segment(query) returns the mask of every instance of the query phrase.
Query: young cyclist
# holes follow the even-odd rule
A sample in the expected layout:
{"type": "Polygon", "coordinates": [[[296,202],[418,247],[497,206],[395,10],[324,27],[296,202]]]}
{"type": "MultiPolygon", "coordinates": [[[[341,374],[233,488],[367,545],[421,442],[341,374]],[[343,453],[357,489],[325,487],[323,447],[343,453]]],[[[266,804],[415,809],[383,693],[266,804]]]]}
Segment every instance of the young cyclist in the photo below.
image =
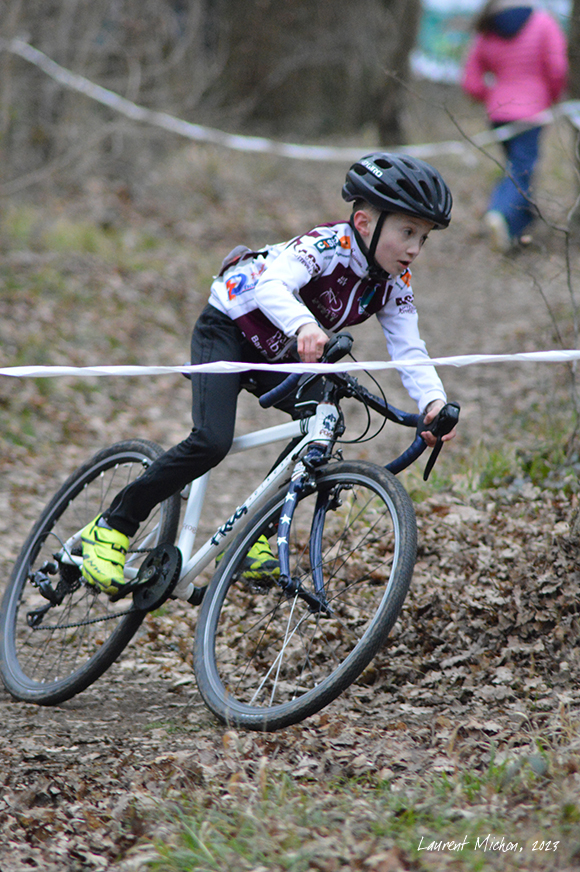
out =
{"type": "MultiPolygon", "coordinates": [[[[319,361],[330,334],[376,315],[385,333],[388,351],[394,360],[428,358],[426,348],[420,337],[409,269],[432,229],[448,227],[453,197],[438,171],[425,162],[400,154],[374,153],[360,159],[349,170],[342,191],[343,198],[354,205],[349,221],[321,225],[288,242],[253,251],[240,246],[228,255],[212,285],[208,303],[194,327],[191,346],[191,363],[196,364],[218,361],[273,362],[291,360],[289,353],[294,341],[301,361],[307,363],[319,361]]],[[[245,373],[192,375],[194,427],[188,437],[151,464],[145,473],[115,496],[109,508],[82,531],[83,577],[111,596],[121,593],[124,585],[123,570],[128,543],[152,508],[216,465],[226,456],[233,438],[238,394],[243,387],[260,396],[285,378],[283,373],[256,371],[245,373]]],[[[429,424],[447,401],[443,386],[433,367],[418,366],[401,370],[402,382],[429,424]]],[[[252,577],[280,572],[266,540],[258,541],[248,558],[247,574],[252,577]]],[[[288,399],[278,406],[298,418],[303,412],[288,399]]],[[[428,445],[436,444],[431,432],[422,433],[428,445]]],[[[449,440],[456,434],[454,430],[442,439],[449,440]]]]}

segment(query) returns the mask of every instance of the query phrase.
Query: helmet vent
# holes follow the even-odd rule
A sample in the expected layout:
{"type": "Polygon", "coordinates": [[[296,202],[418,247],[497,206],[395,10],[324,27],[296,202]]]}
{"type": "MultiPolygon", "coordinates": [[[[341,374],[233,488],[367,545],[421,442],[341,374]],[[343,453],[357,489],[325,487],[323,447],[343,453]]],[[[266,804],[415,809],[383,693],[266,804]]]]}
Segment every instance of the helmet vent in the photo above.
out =
{"type": "Polygon", "coordinates": [[[397,180],[401,189],[410,197],[414,199],[416,198],[420,198],[419,192],[415,186],[410,183],[407,179],[401,178],[397,180]]]}
{"type": "Polygon", "coordinates": [[[375,189],[378,193],[383,195],[394,200],[399,200],[400,198],[399,193],[387,185],[383,182],[380,182],[375,185],[375,189]]]}
{"type": "Polygon", "coordinates": [[[383,158],[379,158],[374,161],[375,165],[383,169],[391,169],[394,165],[389,161],[383,158]]]}

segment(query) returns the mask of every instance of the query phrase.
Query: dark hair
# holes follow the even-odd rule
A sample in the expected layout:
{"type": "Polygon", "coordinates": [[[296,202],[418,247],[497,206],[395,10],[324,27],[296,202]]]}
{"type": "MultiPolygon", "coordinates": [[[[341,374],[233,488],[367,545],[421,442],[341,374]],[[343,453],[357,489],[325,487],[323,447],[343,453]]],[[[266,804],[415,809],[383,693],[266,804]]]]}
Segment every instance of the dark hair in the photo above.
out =
{"type": "Polygon", "coordinates": [[[495,13],[496,0],[487,0],[487,1],[474,18],[472,24],[473,29],[478,33],[485,33],[490,31],[491,27],[491,21],[495,13]]]}
{"type": "Polygon", "coordinates": [[[375,206],[374,206],[366,200],[361,197],[355,199],[352,204],[352,209],[353,213],[358,212],[356,211],[368,209],[376,213],[381,211],[375,206]]]}
{"type": "Polygon", "coordinates": [[[473,29],[478,33],[491,33],[495,32],[494,20],[496,15],[510,8],[524,7],[533,7],[533,2],[522,0],[519,2],[500,2],[500,0],[488,0],[479,12],[474,18],[472,24],[473,29]]]}

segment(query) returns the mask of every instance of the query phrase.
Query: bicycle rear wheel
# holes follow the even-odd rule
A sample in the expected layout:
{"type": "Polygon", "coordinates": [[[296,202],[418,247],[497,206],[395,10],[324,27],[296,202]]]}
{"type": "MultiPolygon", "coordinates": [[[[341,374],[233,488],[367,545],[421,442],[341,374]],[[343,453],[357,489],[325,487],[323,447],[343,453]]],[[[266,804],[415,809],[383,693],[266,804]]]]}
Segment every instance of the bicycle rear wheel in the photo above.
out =
{"type": "MultiPolygon", "coordinates": [[[[0,673],[7,690],[18,699],[45,705],[58,704],[84,690],[112,664],[129,642],[142,622],[145,612],[134,609],[131,598],[114,603],[83,580],[78,566],[56,562],[54,557],[68,540],[106,507],[119,490],[140,475],[164,451],[155,443],[136,439],[115,444],[101,451],[73,473],[53,497],[29,535],[17,559],[0,608],[0,673]],[[61,601],[53,606],[37,585],[43,576],[50,580],[50,586],[61,601]]],[[[136,569],[158,543],[174,543],[179,519],[180,499],[178,493],[157,507],[130,542],[126,566],[136,569]]],[[[79,546],[73,553],[81,554],[79,546]]]]}
{"type": "Polygon", "coordinates": [[[400,612],[411,580],[416,554],[416,524],[413,506],[401,484],[387,470],[367,462],[338,462],[317,475],[316,486],[299,498],[291,525],[290,544],[291,576],[300,583],[300,594],[286,595],[274,581],[258,584],[243,580],[243,560],[259,536],[266,535],[276,554],[276,533],[286,494],[278,494],[248,525],[228,550],[204,597],[196,631],[194,665],[199,690],[209,708],[224,722],[232,726],[265,731],[286,727],[319,711],[354,682],[384,643],[400,612]],[[322,571],[327,610],[312,609],[313,573],[316,563],[322,571]]]}

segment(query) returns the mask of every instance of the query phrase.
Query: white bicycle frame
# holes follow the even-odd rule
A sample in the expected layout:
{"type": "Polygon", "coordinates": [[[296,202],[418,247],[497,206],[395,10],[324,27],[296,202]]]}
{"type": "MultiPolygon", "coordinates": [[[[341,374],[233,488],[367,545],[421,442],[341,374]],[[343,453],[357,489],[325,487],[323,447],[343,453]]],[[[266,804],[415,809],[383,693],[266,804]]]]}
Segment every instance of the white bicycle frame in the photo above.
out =
{"type": "MultiPolygon", "coordinates": [[[[324,402],[320,402],[315,416],[264,429],[234,438],[229,455],[283,440],[290,440],[301,435],[304,437],[287,456],[282,459],[252,494],[212,536],[193,554],[193,550],[211,471],[191,483],[184,517],[177,546],[181,553],[182,565],[179,579],[172,595],[178,599],[188,600],[193,592],[195,579],[208,564],[227,548],[240,528],[262,508],[270,498],[289,482],[297,463],[312,443],[327,445],[335,441],[334,432],[340,416],[337,406],[324,402]]],[[[63,563],[82,565],[82,557],[73,553],[80,543],[81,534],[79,530],[64,545],[59,556],[63,563]]],[[[139,572],[129,553],[125,566],[125,578],[132,581],[139,572]]],[[[140,550],[153,545],[157,527],[140,544],[140,550]]]]}
{"type": "Polygon", "coordinates": [[[240,529],[278,492],[289,482],[297,463],[310,445],[314,442],[327,445],[334,442],[334,431],[340,416],[336,405],[320,402],[315,416],[260,430],[234,438],[229,455],[283,440],[290,440],[301,435],[305,436],[288,455],[281,460],[243,504],[239,506],[227,521],[193,554],[193,549],[203,507],[204,499],[211,472],[207,473],[191,483],[185,513],[177,546],[182,555],[182,567],[179,580],[173,592],[173,596],[187,601],[193,593],[195,579],[208,564],[226,549],[240,529]]]}

